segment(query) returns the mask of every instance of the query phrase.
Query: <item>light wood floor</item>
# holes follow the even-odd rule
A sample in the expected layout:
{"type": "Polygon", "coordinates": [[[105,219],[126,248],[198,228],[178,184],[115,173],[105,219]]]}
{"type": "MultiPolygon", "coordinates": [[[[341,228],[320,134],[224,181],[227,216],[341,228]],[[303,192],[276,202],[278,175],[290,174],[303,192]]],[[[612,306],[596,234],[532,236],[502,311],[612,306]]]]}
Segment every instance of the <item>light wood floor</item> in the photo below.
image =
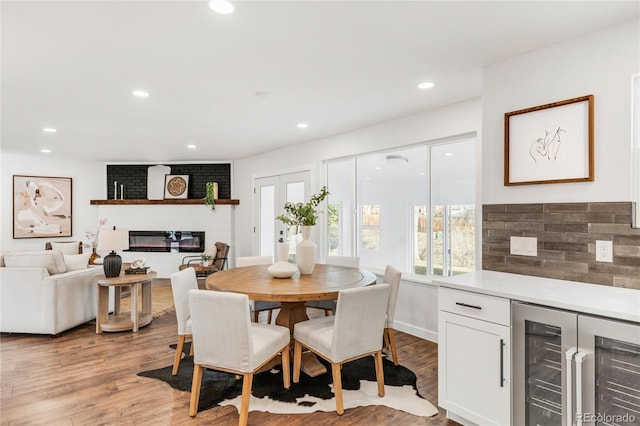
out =
{"type": "MultiPolygon", "coordinates": [[[[36,335],[0,334],[1,382],[0,425],[233,425],[238,423],[238,411],[232,407],[215,408],[201,412],[193,419],[187,415],[190,393],[175,390],[159,380],[137,377],[136,372],[163,367],[172,364],[174,352],[168,345],[175,343],[177,330],[175,314],[169,312],[136,333],[127,332],[96,334],[94,321],[63,333],[57,338],[36,335]]],[[[349,409],[340,417],[335,412],[289,415],[279,415],[250,411],[248,424],[265,426],[302,425],[457,425],[447,420],[443,412],[432,418],[421,418],[385,407],[380,406],[349,409]]],[[[437,345],[403,333],[396,333],[400,362],[417,374],[420,394],[437,405],[437,345]]]]}

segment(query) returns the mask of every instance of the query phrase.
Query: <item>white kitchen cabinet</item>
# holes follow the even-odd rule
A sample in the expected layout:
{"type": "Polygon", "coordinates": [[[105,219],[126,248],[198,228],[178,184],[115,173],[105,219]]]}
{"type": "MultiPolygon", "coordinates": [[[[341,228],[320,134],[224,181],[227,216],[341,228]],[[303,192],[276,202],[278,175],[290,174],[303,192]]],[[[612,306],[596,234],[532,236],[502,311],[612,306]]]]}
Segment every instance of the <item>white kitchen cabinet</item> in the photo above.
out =
{"type": "Polygon", "coordinates": [[[491,296],[440,287],[439,292],[439,313],[438,317],[439,347],[439,388],[439,405],[447,410],[449,417],[466,424],[495,425],[511,425],[510,392],[510,300],[491,296]]]}

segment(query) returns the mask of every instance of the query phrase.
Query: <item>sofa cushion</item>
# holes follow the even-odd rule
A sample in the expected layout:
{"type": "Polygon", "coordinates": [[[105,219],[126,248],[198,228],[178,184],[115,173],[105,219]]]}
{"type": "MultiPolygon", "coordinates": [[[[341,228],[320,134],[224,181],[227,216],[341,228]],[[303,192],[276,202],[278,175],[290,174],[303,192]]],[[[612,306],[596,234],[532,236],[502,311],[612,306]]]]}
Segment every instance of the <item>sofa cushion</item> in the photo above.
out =
{"type": "Polygon", "coordinates": [[[87,269],[89,259],[92,253],[90,252],[83,254],[63,254],[64,261],[66,265],[68,271],[83,269],[87,269]]]}
{"type": "Polygon", "coordinates": [[[12,252],[5,253],[4,260],[6,267],[38,267],[45,268],[52,275],[66,272],[67,268],[63,256],[61,252],[57,250],[45,250],[41,251],[34,251],[12,252]]]}
{"type": "Polygon", "coordinates": [[[76,241],[71,241],[67,242],[51,242],[51,246],[52,250],[59,250],[64,255],[75,255],[79,254],[79,243],[76,241]]]}

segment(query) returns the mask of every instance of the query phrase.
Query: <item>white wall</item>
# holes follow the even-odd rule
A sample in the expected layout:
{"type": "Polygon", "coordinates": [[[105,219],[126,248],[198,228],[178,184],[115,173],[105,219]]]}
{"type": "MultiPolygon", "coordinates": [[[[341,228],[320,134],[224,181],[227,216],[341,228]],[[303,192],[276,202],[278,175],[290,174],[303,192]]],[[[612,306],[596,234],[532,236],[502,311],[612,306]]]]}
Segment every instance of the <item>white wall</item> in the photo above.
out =
{"type": "Polygon", "coordinates": [[[640,69],[640,21],[634,20],[504,61],[486,68],[483,74],[483,98],[482,202],[486,204],[503,203],[584,202],[631,201],[631,106],[630,77],[640,69]],[[503,181],[504,113],[586,95],[594,94],[595,118],[595,182],[516,186],[505,187],[503,181]]]}
{"type": "Polygon", "coordinates": [[[2,201],[0,209],[0,250],[43,250],[45,242],[52,241],[67,241],[74,240],[85,241],[85,231],[95,232],[99,220],[97,206],[90,206],[90,199],[105,198],[105,165],[101,162],[91,162],[60,158],[50,155],[26,155],[3,151],[0,154],[0,197],[2,201]],[[13,211],[12,193],[13,175],[24,175],[66,177],[72,177],[72,237],[64,238],[39,238],[13,239],[13,211]]]}

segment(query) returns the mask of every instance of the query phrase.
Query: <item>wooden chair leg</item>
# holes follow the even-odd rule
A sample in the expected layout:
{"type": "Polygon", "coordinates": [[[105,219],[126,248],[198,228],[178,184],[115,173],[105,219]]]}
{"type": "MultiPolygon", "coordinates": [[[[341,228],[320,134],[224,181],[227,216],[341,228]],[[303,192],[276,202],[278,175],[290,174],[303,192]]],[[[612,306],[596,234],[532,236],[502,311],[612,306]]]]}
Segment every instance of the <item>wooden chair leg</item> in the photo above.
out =
{"type": "Polygon", "coordinates": [[[243,376],[243,382],[240,411],[239,426],[246,426],[248,421],[249,402],[250,402],[252,383],[253,377],[253,373],[245,373],[243,376]]]}
{"type": "Polygon", "coordinates": [[[185,340],[185,335],[179,335],[178,338],[176,349],[173,366],[172,373],[173,376],[177,375],[181,358],[182,357],[182,353],[185,340]]]}
{"type": "Polygon", "coordinates": [[[342,389],[341,376],[341,364],[332,362],[332,373],[334,388],[334,392],[336,400],[336,410],[338,415],[342,415],[344,412],[344,406],[342,389]]]}
{"type": "Polygon", "coordinates": [[[384,375],[382,357],[382,351],[377,351],[375,355],[375,364],[376,376],[378,388],[378,395],[382,398],[385,394],[384,385],[384,375]]]}
{"type": "Polygon", "coordinates": [[[290,363],[290,355],[289,344],[282,349],[281,354],[281,358],[283,373],[283,381],[285,389],[289,389],[291,384],[290,369],[291,368],[290,363]]]}
{"type": "Polygon", "coordinates": [[[327,309],[324,309],[324,314],[325,316],[329,316],[331,311],[327,309]]]}
{"type": "Polygon", "coordinates": [[[197,414],[200,392],[202,376],[202,366],[198,364],[194,364],[193,377],[192,383],[191,396],[189,410],[189,414],[192,418],[197,414]]]}
{"type": "Polygon", "coordinates": [[[269,311],[268,309],[268,313],[267,324],[271,324],[272,318],[272,312],[274,312],[270,309],[269,311]]]}
{"type": "Polygon", "coordinates": [[[254,316],[253,320],[254,322],[258,322],[259,312],[254,310],[254,316]]]}
{"type": "Polygon", "coordinates": [[[387,335],[387,338],[389,342],[389,345],[391,349],[394,365],[398,366],[399,364],[398,358],[397,349],[395,342],[395,338],[394,329],[390,328],[386,328],[388,329],[385,329],[385,335],[387,335]]]}
{"type": "Polygon", "coordinates": [[[194,355],[194,344],[193,340],[192,335],[188,335],[188,336],[190,339],[190,348],[189,355],[192,356],[194,355]]]}
{"type": "Polygon", "coordinates": [[[301,361],[302,355],[302,347],[301,342],[295,341],[294,345],[294,349],[293,378],[293,383],[298,383],[300,376],[301,361]]]}

